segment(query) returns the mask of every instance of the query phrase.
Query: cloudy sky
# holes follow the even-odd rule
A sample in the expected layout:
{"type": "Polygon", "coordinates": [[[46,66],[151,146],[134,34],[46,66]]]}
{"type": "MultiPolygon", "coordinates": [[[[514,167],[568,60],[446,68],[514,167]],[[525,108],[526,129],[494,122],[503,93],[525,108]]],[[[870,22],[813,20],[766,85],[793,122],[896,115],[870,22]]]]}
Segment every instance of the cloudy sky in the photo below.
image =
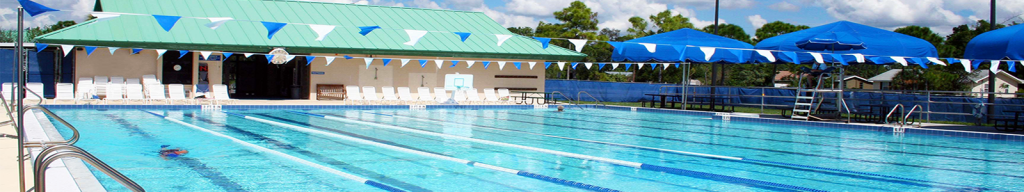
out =
{"type": "MultiPolygon", "coordinates": [[[[980,19],[988,19],[989,12],[988,1],[984,0],[721,0],[721,22],[736,24],[742,27],[753,36],[753,31],[765,23],[775,21],[814,26],[841,20],[847,20],[887,29],[892,29],[908,25],[919,25],[929,27],[943,35],[950,33],[953,26],[964,24],[980,19]]],[[[539,21],[553,22],[552,13],[569,5],[573,0],[309,0],[325,2],[348,3],[459,10],[483,12],[505,27],[523,26],[535,27],[539,21]]],[[[626,30],[629,26],[628,18],[635,16],[645,17],[667,9],[690,18],[699,28],[713,23],[714,13],[714,0],[582,0],[594,11],[599,13],[600,27],[626,30]]],[[[72,10],[56,13],[50,13],[27,19],[29,27],[48,25],[61,20],[83,20],[93,6],[95,0],[33,0],[60,10],[72,10]]],[[[1019,16],[1024,13],[1024,0],[998,0],[997,19],[1001,22],[1024,21],[1019,16]]],[[[0,0],[0,29],[11,29],[15,27],[17,0],[0,0]]]]}

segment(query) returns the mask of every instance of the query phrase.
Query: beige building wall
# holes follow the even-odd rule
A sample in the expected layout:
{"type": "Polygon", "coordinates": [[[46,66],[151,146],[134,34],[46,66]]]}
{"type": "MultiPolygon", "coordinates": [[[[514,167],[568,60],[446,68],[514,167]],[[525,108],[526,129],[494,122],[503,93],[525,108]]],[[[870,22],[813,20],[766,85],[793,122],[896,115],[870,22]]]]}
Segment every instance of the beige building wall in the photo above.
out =
{"type": "MultiPolygon", "coordinates": [[[[457,73],[474,75],[474,86],[478,92],[483,99],[482,88],[534,88],[538,91],[544,91],[544,77],[545,73],[543,61],[539,60],[518,60],[496,59],[466,58],[440,58],[434,57],[428,58],[418,57],[373,55],[377,58],[394,58],[387,66],[383,66],[383,60],[375,59],[367,69],[363,58],[347,60],[343,58],[344,54],[312,54],[318,56],[334,56],[338,57],[330,66],[326,66],[326,60],[322,58],[315,59],[311,64],[311,72],[323,72],[323,75],[310,74],[310,100],[316,100],[316,84],[336,84],[364,86],[374,86],[378,96],[382,96],[380,88],[384,86],[403,87],[410,87],[413,97],[418,97],[416,89],[420,87],[444,87],[444,75],[457,73]],[[536,76],[536,78],[495,78],[496,75],[536,76]],[[496,60],[508,61],[502,71],[500,70],[496,60]],[[420,67],[419,59],[428,59],[426,67],[420,67]],[[401,58],[412,59],[402,68],[401,58]],[[467,69],[467,60],[477,61],[473,66],[467,69]],[[439,69],[434,60],[445,60],[439,69]],[[493,61],[485,70],[482,61],[493,61]],[[460,61],[457,67],[451,68],[452,60],[460,61]],[[513,62],[522,62],[521,69],[516,69],[513,62]],[[533,69],[529,68],[528,62],[537,62],[533,69]]],[[[349,55],[353,57],[369,57],[366,55],[349,55]]]]}
{"type": "Polygon", "coordinates": [[[136,78],[141,79],[143,75],[159,75],[159,67],[162,62],[156,58],[156,52],[151,50],[145,50],[137,54],[131,54],[131,49],[118,49],[112,56],[107,48],[97,48],[91,55],[87,55],[86,51],[75,49],[75,60],[76,64],[75,68],[76,84],[78,78],[83,77],[105,76],[109,77],[116,76],[124,77],[125,79],[136,78]]]}
{"type": "MultiPolygon", "coordinates": [[[[998,73],[996,80],[996,88],[995,92],[1002,93],[1015,93],[1018,91],[1020,82],[1016,81],[1014,78],[1009,76],[1005,73],[998,73]],[[1004,84],[1007,88],[1003,88],[1004,84]]],[[[988,84],[988,78],[985,78],[980,81],[972,85],[971,92],[986,92],[988,84]]],[[[995,96],[1005,98],[1010,98],[1015,97],[1015,95],[1005,94],[998,94],[995,96]]],[[[979,97],[985,97],[985,94],[979,94],[979,97]]]]}

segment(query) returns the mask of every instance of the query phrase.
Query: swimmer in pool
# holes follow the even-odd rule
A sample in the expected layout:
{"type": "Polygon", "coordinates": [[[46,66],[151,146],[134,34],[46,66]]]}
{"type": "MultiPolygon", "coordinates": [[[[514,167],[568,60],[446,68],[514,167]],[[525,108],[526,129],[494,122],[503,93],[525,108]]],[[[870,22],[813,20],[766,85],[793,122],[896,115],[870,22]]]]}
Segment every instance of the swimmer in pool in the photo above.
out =
{"type": "Polygon", "coordinates": [[[557,107],[557,112],[563,112],[564,111],[564,107],[560,105],[557,107]]]}
{"type": "Polygon", "coordinates": [[[183,150],[179,148],[173,149],[168,149],[169,145],[162,145],[159,153],[160,155],[163,159],[167,160],[168,157],[179,157],[179,156],[187,154],[188,152],[187,150],[183,150]]]}

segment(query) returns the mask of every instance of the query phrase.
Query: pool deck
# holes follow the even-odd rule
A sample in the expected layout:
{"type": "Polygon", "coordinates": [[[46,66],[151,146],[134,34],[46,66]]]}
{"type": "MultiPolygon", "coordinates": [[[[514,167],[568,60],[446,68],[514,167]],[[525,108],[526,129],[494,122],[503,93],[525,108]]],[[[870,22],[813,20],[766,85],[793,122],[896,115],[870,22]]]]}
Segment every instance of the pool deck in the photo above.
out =
{"type": "MultiPolygon", "coordinates": [[[[18,166],[17,138],[0,137],[0,171],[0,184],[0,191],[19,191],[18,166]]],[[[0,126],[0,134],[17,135],[17,132],[13,124],[0,126]]],[[[31,162],[25,161],[26,168],[26,178],[32,178],[32,174],[30,170],[31,162]]],[[[6,121],[10,119],[5,113],[0,116],[0,121],[6,121]]],[[[30,189],[32,186],[30,181],[26,185],[26,189],[30,189]]]]}

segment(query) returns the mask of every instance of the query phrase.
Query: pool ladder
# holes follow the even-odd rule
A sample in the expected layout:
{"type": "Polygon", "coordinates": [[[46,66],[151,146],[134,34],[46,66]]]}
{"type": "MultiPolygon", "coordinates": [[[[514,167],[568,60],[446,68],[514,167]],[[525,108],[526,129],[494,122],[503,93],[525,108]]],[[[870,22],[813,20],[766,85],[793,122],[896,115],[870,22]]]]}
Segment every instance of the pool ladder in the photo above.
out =
{"type": "MultiPolygon", "coordinates": [[[[896,117],[902,117],[902,119],[898,119],[897,121],[892,123],[893,125],[893,133],[901,133],[905,132],[905,126],[908,125],[914,126],[912,121],[909,125],[907,121],[912,114],[918,109],[924,110],[921,105],[914,105],[908,113],[904,113],[905,108],[903,104],[896,104],[890,111],[886,116],[884,120],[886,124],[890,124],[889,120],[897,109],[900,109],[900,116],[896,117]]],[[[921,127],[923,123],[918,120],[918,123],[917,127],[921,127]]],[[[918,119],[921,119],[923,113],[919,113],[918,119]]]]}

